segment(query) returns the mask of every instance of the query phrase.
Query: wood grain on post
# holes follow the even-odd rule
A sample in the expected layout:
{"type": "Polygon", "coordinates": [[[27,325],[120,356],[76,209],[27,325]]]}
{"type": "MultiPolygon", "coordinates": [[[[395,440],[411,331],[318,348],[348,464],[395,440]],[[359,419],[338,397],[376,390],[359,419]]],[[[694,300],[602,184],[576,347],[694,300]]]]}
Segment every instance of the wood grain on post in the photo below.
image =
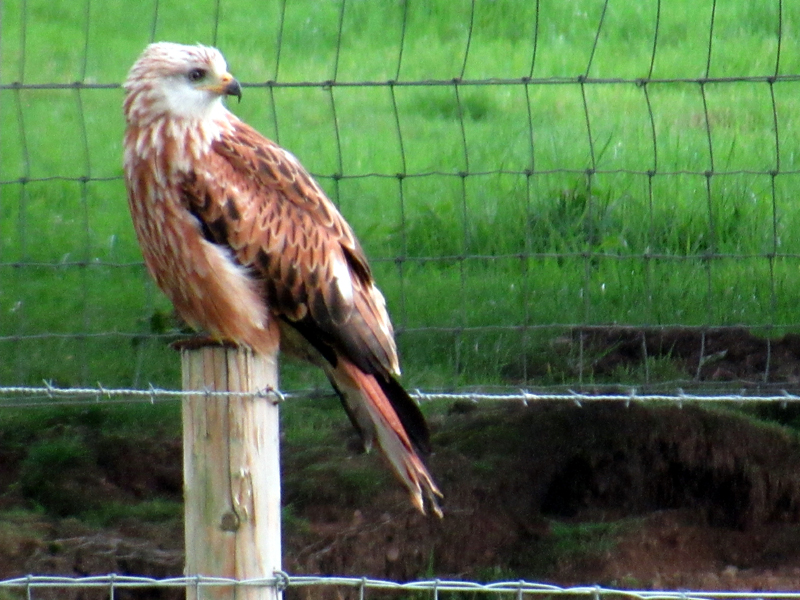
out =
{"type": "MultiPolygon", "coordinates": [[[[185,396],[182,406],[183,422],[186,574],[237,579],[271,578],[281,567],[279,436],[278,406],[274,395],[253,396],[254,392],[277,389],[277,356],[262,356],[245,349],[215,346],[181,350],[183,390],[233,393],[185,396]]],[[[276,588],[256,586],[204,586],[197,589],[197,598],[278,600],[282,595],[276,588]]],[[[196,597],[194,588],[188,597],[196,597]]]]}

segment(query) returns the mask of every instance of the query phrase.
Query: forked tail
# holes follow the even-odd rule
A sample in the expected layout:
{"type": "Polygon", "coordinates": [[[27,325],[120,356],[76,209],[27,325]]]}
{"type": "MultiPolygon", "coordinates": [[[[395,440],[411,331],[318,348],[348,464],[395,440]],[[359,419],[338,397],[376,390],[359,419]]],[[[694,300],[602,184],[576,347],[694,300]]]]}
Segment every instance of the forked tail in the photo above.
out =
{"type": "Polygon", "coordinates": [[[396,475],[409,491],[414,504],[424,515],[426,500],[436,515],[443,517],[438,502],[442,495],[418,453],[425,451],[427,446],[427,429],[417,406],[400,385],[393,381],[383,385],[372,375],[365,373],[348,361],[340,359],[338,367],[332,374],[335,386],[340,393],[351,420],[359,431],[367,449],[376,442],[388,460],[396,475]]]}

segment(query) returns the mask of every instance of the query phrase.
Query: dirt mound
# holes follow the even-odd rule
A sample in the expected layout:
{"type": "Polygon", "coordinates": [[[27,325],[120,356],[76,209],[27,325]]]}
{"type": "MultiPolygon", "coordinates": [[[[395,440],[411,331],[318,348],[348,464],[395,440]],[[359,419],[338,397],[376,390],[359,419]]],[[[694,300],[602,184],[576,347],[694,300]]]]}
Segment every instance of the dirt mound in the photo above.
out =
{"type": "MultiPolygon", "coordinates": [[[[289,540],[289,555],[293,572],[334,573],[408,579],[422,576],[486,578],[518,576],[567,583],[624,583],[628,573],[640,585],[652,586],[679,579],[665,579],[673,546],[689,557],[697,550],[696,559],[682,562],[683,586],[707,584],[709,572],[721,576],[725,568],[771,570],[770,531],[793,531],[800,516],[800,445],[792,434],[736,415],[693,408],[593,405],[581,408],[552,403],[527,407],[510,407],[449,416],[435,437],[437,452],[430,462],[446,496],[445,520],[425,519],[406,509],[402,493],[385,492],[362,508],[324,509],[328,522],[310,521],[307,533],[289,540]],[[650,552],[634,571],[627,564],[627,552],[646,541],[650,552]],[[675,535],[664,535],[665,523],[650,516],[670,514],[675,535]],[[730,548],[733,537],[743,552],[738,559],[730,548]]],[[[322,514],[322,506],[299,506],[299,514],[322,514]]]]}
{"type": "Polygon", "coordinates": [[[690,509],[661,511],[650,514],[619,538],[611,555],[596,555],[590,559],[561,565],[562,576],[572,580],[582,580],[588,576],[622,587],[643,587],[655,589],[698,589],[702,590],[779,591],[797,590],[800,583],[800,529],[797,525],[762,525],[743,531],[708,526],[702,515],[690,509]]]}
{"type": "Polygon", "coordinates": [[[800,334],[788,334],[778,339],[756,337],[746,328],[629,328],[600,326],[575,329],[572,334],[571,345],[578,345],[583,338],[585,352],[590,358],[587,370],[597,376],[609,376],[642,364],[649,358],[671,360],[691,381],[739,382],[747,386],[758,386],[777,382],[787,389],[800,391],[800,334]]]}
{"type": "MultiPolygon", "coordinates": [[[[529,405],[489,405],[432,418],[435,451],[429,466],[445,494],[445,518],[423,517],[412,510],[403,490],[389,478],[379,461],[348,449],[345,423],[335,447],[315,449],[289,443],[283,446],[284,495],[287,505],[284,522],[284,565],[288,572],[366,576],[403,580],[430,577],[488,580],[525,578],[567,584],[598,583],[626,587],[785,589],[800,587],[800,444],[791,431],[735,413],[686,407],[614,403],[573,406],[562,403],[537,403],[529,405]]],[[[80,575],[114,573],[162,577],[182,573],[180,517],[160,523],[128,517],[100,530],[75,518],[29,512],[0,524],[0,577],[30,573],[80,575]]],[[[100,452],[110,440],[101,440],[80,457],[82,490],[76,502],[93,496],[98,504],[180,499],[180,446],[177,440],[120,445],[121,452],[100,452]]],[[[9,483],[0,490],[4,510],[34,505],[22,486],[9,483]]],[[[0,469],[8,471],[0,481],[12,482],[26,460],[19,450],[4,456],[0,445],[0,469]]],[[[49,489],[71,494],[74,469],[50,470],[49,489]]],[[[180,597],[179,590],[161,591],[161,597],[180,597]]],[[[125,597],[155,597],[151,589],[142,595],[125,597]]]]}

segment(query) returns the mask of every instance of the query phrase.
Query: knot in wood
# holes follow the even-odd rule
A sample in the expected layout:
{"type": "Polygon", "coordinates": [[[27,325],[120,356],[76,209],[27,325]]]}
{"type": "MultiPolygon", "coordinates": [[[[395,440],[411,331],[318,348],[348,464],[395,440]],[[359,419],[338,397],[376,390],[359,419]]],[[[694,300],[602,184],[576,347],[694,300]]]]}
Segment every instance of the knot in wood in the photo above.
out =
{"type": "Polygon", "coordinates": [[[225,531],[234,532],[238,530],[240,526],[240,519],[234,511],[231,510],[224,513],[221,518],[220,523],[220,530],[225,531]]]}

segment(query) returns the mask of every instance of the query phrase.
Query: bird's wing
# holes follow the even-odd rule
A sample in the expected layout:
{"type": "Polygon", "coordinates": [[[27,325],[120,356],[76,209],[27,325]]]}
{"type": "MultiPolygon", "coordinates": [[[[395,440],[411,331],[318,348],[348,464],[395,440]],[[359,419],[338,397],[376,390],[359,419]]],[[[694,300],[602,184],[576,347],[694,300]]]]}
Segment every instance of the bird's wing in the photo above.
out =
{"type": "Polygon", "coordinates": [[[263,281],[265,298],[271,311],[295,324],[304,334],[320,337],[325,344],[343,353],[365,372],[385,375],[399,373],[399,366],[392,328],[381,293],[376,288],[365,256],[351,229],[317,184],[293,156],[242,122],[237,122],[233,130],[214,143],[202,166],[187,174],[181,185],[183,202],[199,221],[207,240],[231,247],[239,263],[251,269],[256,279],[263,281]]]}
{"type": "Polygon", "coordinates": [[[351,418],[368,446],[376,441],[422,511],[426,497],[437,514],[441,514],[435,498],[441,494],[418,454],[428,451],[428,430],[419,408],[393,377],[400,372],[393,333],[382,295],[374,285],[368,262],[350,227],[308,173],[292,155],[238,120],[231,131],[222,135],[195,170],[188,171],[180,185],[181,202],[196,219],[205,239],[229,248],[238,263],[251,271],[253,279],[261,283],[269,310],[286,322],[294,333],[299,333],[328,363],[326,370],[351,418]]]}

